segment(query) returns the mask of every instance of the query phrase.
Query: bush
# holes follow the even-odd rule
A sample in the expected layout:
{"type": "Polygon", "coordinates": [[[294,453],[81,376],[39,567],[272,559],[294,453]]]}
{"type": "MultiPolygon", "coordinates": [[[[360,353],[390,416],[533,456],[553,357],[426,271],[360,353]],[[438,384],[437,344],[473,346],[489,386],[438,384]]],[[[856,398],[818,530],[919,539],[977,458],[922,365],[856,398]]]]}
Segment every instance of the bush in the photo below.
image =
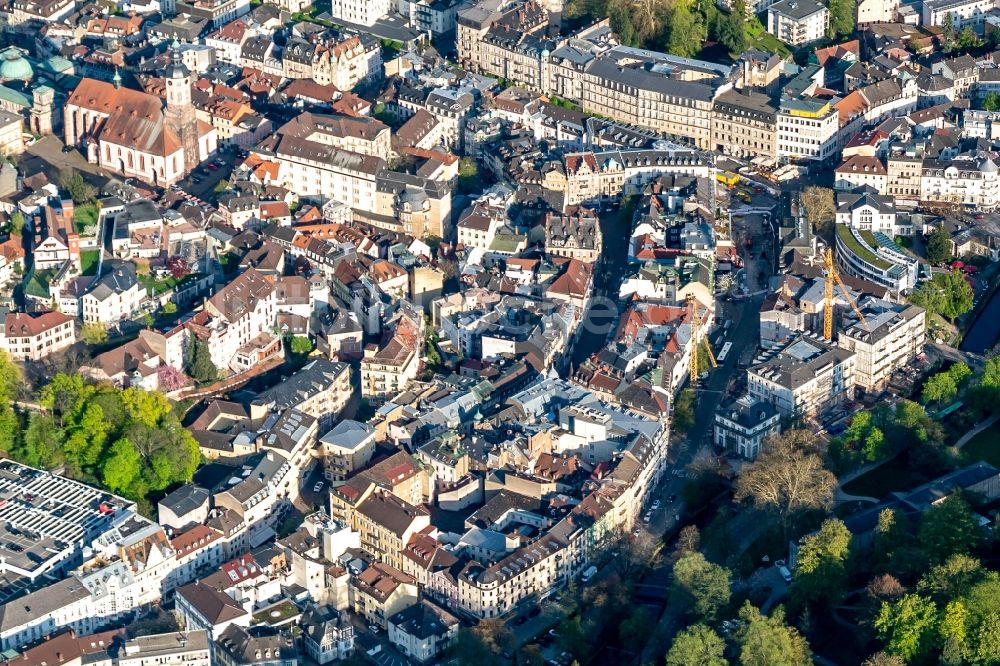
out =
{"type": "Polygon", "coordinates": [[[290,349],[293,354],[298,355],[302,355],[309,354],[313,349],[313,345],[310,339],[306,336],[293,336],[290,341],[290,349]]]}

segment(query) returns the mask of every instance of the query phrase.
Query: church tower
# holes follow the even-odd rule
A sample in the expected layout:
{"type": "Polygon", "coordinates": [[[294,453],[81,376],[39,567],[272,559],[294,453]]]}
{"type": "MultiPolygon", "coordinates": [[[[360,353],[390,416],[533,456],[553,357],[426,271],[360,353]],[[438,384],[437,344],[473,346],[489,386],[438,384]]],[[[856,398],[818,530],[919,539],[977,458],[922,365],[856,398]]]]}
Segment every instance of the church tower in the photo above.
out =
{"type": "Polygon", "coordinates": [[[177,136],[183,148],[185,173],[189,173],[200,163],[199,146],[199,135],[196,114],[192,103],[191,90],[192,81],[190,72],[181,60],[179,44],[175,42],[172,48],[171,61],[165,71],[166,95],[166,106],[165,119],[167,127],[177,136]]]}

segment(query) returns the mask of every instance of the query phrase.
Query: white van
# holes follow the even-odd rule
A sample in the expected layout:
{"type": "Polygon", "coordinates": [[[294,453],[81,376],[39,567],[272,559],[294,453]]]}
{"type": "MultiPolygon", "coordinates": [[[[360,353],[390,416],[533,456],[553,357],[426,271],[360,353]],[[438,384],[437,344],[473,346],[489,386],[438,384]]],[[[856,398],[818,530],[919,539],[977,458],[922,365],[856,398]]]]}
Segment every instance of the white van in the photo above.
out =
{"type": "Polygon", "coordinates": [[[583,573],[581,577],[582,582],[586,583],[596,574],[597,570],[596,566],[590,565],[583,573]]]}

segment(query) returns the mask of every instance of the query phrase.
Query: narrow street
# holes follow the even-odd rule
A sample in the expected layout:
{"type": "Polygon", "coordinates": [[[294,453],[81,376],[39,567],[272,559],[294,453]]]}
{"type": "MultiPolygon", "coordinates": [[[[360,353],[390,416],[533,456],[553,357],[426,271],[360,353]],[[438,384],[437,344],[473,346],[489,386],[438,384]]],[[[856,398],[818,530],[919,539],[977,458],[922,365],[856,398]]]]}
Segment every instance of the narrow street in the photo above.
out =
{"type": "Polygon", "coordinates": [[[617,306],[618,292],[628,266],[628,246],[630,238],[632,216],[639,199],[625,200],[622,206],[600,212],[600,220],[603,248],[601,258],[595,269],[594,282],[595,303],[585,315],[582,332],[573,347],[570,357],[574,369],[605,346],[611,327],[617,324],[617,317],[620,313],[617,306]]]}

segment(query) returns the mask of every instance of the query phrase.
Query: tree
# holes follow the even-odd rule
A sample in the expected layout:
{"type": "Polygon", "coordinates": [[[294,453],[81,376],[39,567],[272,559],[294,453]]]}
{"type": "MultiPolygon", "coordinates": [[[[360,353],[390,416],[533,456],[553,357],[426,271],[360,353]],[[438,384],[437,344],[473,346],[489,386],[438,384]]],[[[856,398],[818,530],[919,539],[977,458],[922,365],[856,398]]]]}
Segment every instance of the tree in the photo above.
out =
{"type": "Polygon", "coordinates": [[[161,425],[164,417],[171,413],[171,405],[164,395],[158,391],[148,391],[135,387],[130,387],[122,391],[121,398],[124,406],[131,420],[142,424],[150,428],[154,428],[161,425]]]}
{"type": "Polygon", "coordinates": [[[948,12],[944,17],[942,25],[942,47],[945,52],[950,52],[955,48],[956,36],[956,31],[954,23],[954,18],[951,12],[948,12]]]}
{"type": "Polygon", "coordinates": [[[25,227],[25,219],[23,213],[19,210],[15,210],[10,217],[10,232],[12,236],[20,238],[23,235],[25,227]]]}
{"type": "Polygon", "coordinates": [[[711,628],[703,624],[696,624],[680,632],[675,638],[666,658],[666,666],[726,666],[727,662],[724,656],[725,643],[721,637],[711,628]]]}
{"type": "Polygon", "coordinates": [[[886,508],[880,512],[873,539],[873,558],[878,570],[889,570],[898,576],[899,572],[894,564],[899,557],[899,553],[906,553],[915,541],[909,522],[904,514],[896,509],[886,508]]]}
{"type": "Polygon", "coordinates": [[[884,652],[879,652],[874,654],[865,661],[861,666],[907,666],[901,658],[896,655],[889,654],[884,652]]]}
{"type": "Polygon", "coordinates": [[[313,349],[313,345],[310,339],[306,336],[292,336],[290,343],[290,348],[292,353],[296,355],[305,355],[310,353],[313,349]]]}
{"type": "Polygon", "coordinates": [[[128,490],[139,476],[141,468],[141,457],[134,445],[127,439],[123,438],[114,442],[106,455],[102,468],[102,480],[107,487],[114,492],[124,492],[128,490]]]}
{"type": "Polygon", "coordinates": [[[717,40],[722,44],[733,54],[737,55],[741,54],[746,50],[748,41],[746,34],[746,6],[744,0],[737,0],[733,5],[731,11],[719,20],[717,40]]]}
{"type": "Polygon", "coordinates": [[[110,425],[105,418],[103,410],[98,404],[89,403],[83,409],[77,424],[69,429],[70,433],[64,447],[64,454],[68,462],[75,466],[79,470],[89,470],[98,462],[109,433],[110,425]]]}
{"type": "Polygon", "coordinates": [[[0,404],[0,457],[7,455],[13,456],[15,450],[19,446],[22,428],[20,419],[17,413],[13,410],[9,404],[0,404]]]}
{"type": "Polygon", "coordinates": [[[635,535],[619,532],[610,541],[608,547],[612,562],[622,577],[627,578],[636,572],[642,572],[654,565],[660,552],[661,542],[645,532],[635,535]]]}
{"type": "Polygon", "coordinates": [[[700,534],[696,525],[686,525],[679,532],[677,539],[676,551],[680,555],[697,551],[700,544],[700,534]]]}
{"type": "Polygon", "coordinates": [[[767,439],[761,453],[755,461],[744,468],[736,483],[735,500],[739,502],[749,501],[758,508],[776,511],[786,532],[789,523],[799,512],[810,509],[827,509],[832,506],[837,481],[835,476],[824,467],[820,456],[797,445],[798,438],[811,435],[807,432],[795,430],[767,439]]]}
{"type": "Polygon", "coordinates": [[[739,662],[742,666],[804,666],[812,664],[811,652],[807,643],[795,628],[785,625],[783,609],[779,608],[769,616],[763,615],[747,601],[739,613],[743,624],[737,635],[739,662]]]}
{"type": "Polygon", "coordinates": [[[622,43],[629,46],[638,46],[641,40],[638,38],[635,27],[632,21],[630,9],[626,3],[618,2],[611,2],[608,7],[608,17],[612,29],[619,37],[622,43]]]}
{"type": "Polygon", "coordinates": [[[795,563],[793,593],[799,599],[807,603],[822,602],[830,605],[836,602],[846,593],[847,575],[846,565],[850,550],[852,535],[842,520],[834,518],[825,520],[818,531],[805,537],[802,541],[795,563]]]}
{"type": "Polygon", "coordinates": [[[461,193],[469,193],[477,191],[481,188],[478,165],[475,159],[471,157],[464,157],[459,161],[458,178],[458,188],[461,193]]]}
{"type": "Polygon", "coordinates": [[[23,375],[21,369],[10,357],[6,352],[0,350],[0,404],[8,404],[12,401],[17,398],[23,386],[23,375]]]}
{"type": "Polygon", "coordinates": [[[933,600],[914,594],[907,594],[895,603],[884,602],[874,624],[880,638],[887,641],[885,651],[900,657],[908,663],[916,659],[922,658],[932,647],[936,631],[937,613],[933,600]]]}
{"type": "Polygon", "coordinates": [[[62,462],[62,451],[63,433],[50,415],[34,413],[31,416],[19,447],[13,452],[16,459],[32,467],[50,468],[62,462]]]}
{"type": "Polygon", "coordinates": [[[89,203],[95,199],[97,192],[96,188],[85,181],[81,173],[75,170],[65,168],[59,170],[56,181],[60,188],[67,191],[75,204],[89,203]]]}
{"type": "Polygon", "coordinates": [[[674,405],[673,418],[673,426],[680,431],[685,431],[693,426],[695,418],[694,409],[696,400],[695,399],[695,391],[689,388],[681,391],[674,405]]]}
{"type": "Polygon", "coordinates": [[[829,26],[828,33],[830,37],[837,38],[847,37],[854,32],[855,24],[856,0],[830,0],[829,7],[829,26]]]}
{"type": "Polygon", "coordinates": [[[957,47],[963,50],[968,50],[980,48],[984,44],[984,40],[977,36],[970,26],[965,26],[959,34],[957,40],[957,47]]]}
{"type": "Polygon", "coordinates": [[[163,305],[161,309],[161,314],[175,314],[177,311],[177,306],[173,301],[169,301],[163,305]]]}
{"type": "Polygon", "coordinates": [[[922,516],[918,534],[920,543],[932,561],[940,562],[956,554],[968,554],[979,544],[981,537],[981,530],[968,503],[961,494],[956,493],[929,508],[922,516]]]}
{"type": "Polygon", "coordinates": [[[870,599],[880,602],[885,601],[895,601],[904,595],[907,591],[897,578],[888,574],[883,574],[872,579],[865,588],[867,594],[870,599]]]}
{"type": "Polygon", "coordinates": [[[835,220],[836,214],[836,207],[833,189],[816,186],[807,186],[800,195],[800,201],[804,210],[805,216],[814,231],[818,233],[827,231],[835,220]]]}
{"type": "Polygon", "coordinates": [[[921,394],[921,401],[925,404],[947,402],[953,399],[957,395],[958,388],[949,372],[941,372],[929,377],[926,381],[921,394]]]}
{"type": "Polygon", "coordinates": [[[196,381],[201,384],[209,383],[218,379],[219,375],[219,371],[213,362],[207,344],[196,338],[194,338],[189,348],[188,353],[187,365],[185,369],[186,373],[196,381]]]}
{"type": "MultiPolygon", "coordinates": [[[[927,260],[933,264],[940,264],[949,261],[952,257],[952,244],[950,235],[944,225],[939,225],[933,229],[932,233],[928,236],[925,245],[927,260]]],[[[1000,106],[1000,96],[995,93],[990,93],[996,97],[996,101],[1000,106]]]]}
{"type": "Polygon", "coordinates": [[[576,659],[581,662],[588,652],[588,644],[587,635],[580,621],[579,616],[571,619],[569,617],[560,623],[557,631],[558,635],[557,643],[561,649],[568,652],[576,659]]]}
{"type": "Polygon", "coordinates": [[[942,563],[932,567],[919,582],[917,586],[918,591],[929,596],[939,603],[944,603],[951,599],[963,596],[969,593],[976,584],[983,580],[986,574],[979,560],[964,554],[954,554],[942,563]]]}
{"type": "Polygon", "coordinates": [[[486,666],[492,666],[499,663],[499,654],[491,651],[481,637],[476,633],[474,628],[461,627],[457,633],[448,651],[449,658],[464,666],[470,666],[482,664],[486,666]]]}
{"type": "Polygon", "coordinates": [[[157,375],[158,385],[161,390],[168,392],[172,392],[180,389],[188,384],[188,377],[181,371],[169,365],[163,364],[157,368],[157,375]]]}
{"type": "Polygon", "coordinates": [[[698,551],[683,555],[673,566],[673,588],[700,619],[711,621],[715,619],[719,611],[729,603],[731,593],[730,586],[730,574],[729,570],[710,562],[698,551]]]}
{"type": "MultiPolygon", "coordinates": [[[[993,112],[1000,111],[1000,95],[996,92],[989,92],[983,100],[982,105],[983,110],[993,112]]],[[[928,258],[930,261],[929,251],[928,249],[928,258]]]]}
{"type": "Polygon", "coordinates": [[[80,330],[80,337],[87,345],[97,345],[108,341],[109,338],[107,326],[99,322],[91,322],[83,325],[80,330]]]}
{"type": "Polygon", "coordinates": [[[686,3],[675,3],[670,19],[670,33],[666,48],[667,52],[674,55],[685,57],[693,57],[699,53],[707,36],[706,25],[701,21],[700,16],[693,12],[688,7],[686,3]]]}
{"type": "Polygon", "coordinates": [[[93,387],[86,385],[79,374],[57,373],[47,385],[40,391],[39,403],[48,410],[51,410],[60,426],[64,425],[65,419],[70,418],[83,407],[84,403],[94,392],[93,387]]]}
{"type": "Polygon", "coordinates": [[[637,605],[628,616],[619,624],[618,629],[619,638],[623,645],[640,646],[644,644],[655,628],[655,624],[654,619],[646,608],[637,605]]]}
{"type": "Polygon", "coordinates": [[[931,280],[922,283],[910,294],[910,302],[945,317],[952,321],[973,308],[974,292],[962,273],[957,270],[948,273],[936,273],[931,280]]]}
{"type": "Polygon", "coordinates": [[[220,179],[213,188],[213,192],[216,194],[220,194],[227,191],[230,187],[229,181],[225,179],[220,179]]]}
{"type": "Polygon", "coordinates": [[[966,649],[968,612],[961,600],[954,600],[947,603],[940,619],[938,630],[942,644],[942,655],[944,663],[953,663],[957,664],[962,662],[962,654],[966,649]]]}

